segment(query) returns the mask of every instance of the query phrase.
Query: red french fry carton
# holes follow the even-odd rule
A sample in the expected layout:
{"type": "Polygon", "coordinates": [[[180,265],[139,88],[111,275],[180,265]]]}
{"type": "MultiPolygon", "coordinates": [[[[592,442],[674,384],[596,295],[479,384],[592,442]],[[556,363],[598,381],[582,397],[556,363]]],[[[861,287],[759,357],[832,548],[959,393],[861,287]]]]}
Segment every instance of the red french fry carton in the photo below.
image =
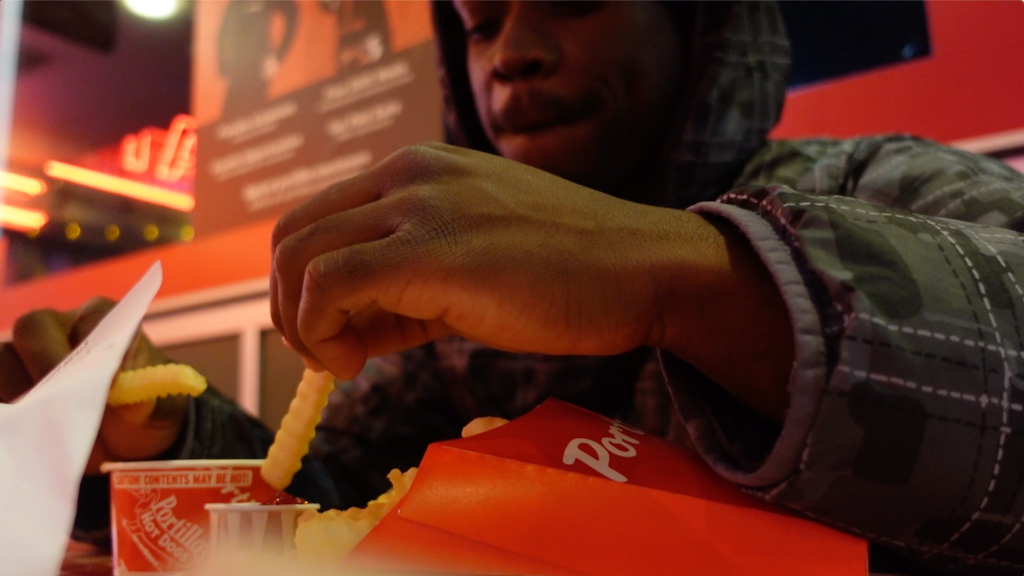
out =
{"type": "Polygon", "coordinates": [[[204,505],[213,503],[263,502],[272,498],[277,492],[264,481],[259,471],[264,460],[184,460],[106,463],[100,466],[102,471],[111,475],[111,516],[114,575],[119,576],[133,574],[177,574],[197,566],[205,559],[210,545],[209,516],[204,505]]]}
{"type": "Polygon", "coordinates": [[[748,497],[712,472],[702,460],[679,446],[591,412],[550,399],[536,409],[506,425],[474,437],[431,444],[409,493],[346,558],[346,566],[361,569],[545,575],[613,576],[667,574],[713,574],[717,576],[817,574],[863,576],[867,569],[867,542],[793,516],[748,497]]]}

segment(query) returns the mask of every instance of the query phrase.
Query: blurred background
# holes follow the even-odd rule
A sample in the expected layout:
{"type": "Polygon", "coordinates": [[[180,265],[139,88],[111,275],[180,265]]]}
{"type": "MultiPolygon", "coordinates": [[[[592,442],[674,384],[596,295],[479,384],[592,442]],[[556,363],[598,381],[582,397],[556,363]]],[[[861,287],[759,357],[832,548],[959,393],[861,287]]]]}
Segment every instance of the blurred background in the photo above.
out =
{"type": "MultiPolygon", "coordinates": [[[[268,1],[94,0],[3,0],[0,9],[0,336],[4,338],[18,314],[39,307],[71,308],[100,293],[118,299],[156,258],[164,263],[166,281],[144,327],[175,358],[194,365],[220,389],[276,428],[301,373],[301,362],[282,345],[267,316],[268,234],[278,216],[328,184],[354,175],[403,145],[443,137],[427,2],[323,0],[268,1]]],[[[1000,1],[948,2],[930,1],[785,1],[780,3],[793,46],[794,66],[786,109],[773,137],[848,136],[904,131],[996,157],[1024,171],[1024,73],[1024,3],[1000,1]]]]}
{"type": "Polygon", "coordinates": [[[36,228],[31,220],[19,224],[6,221],[8,244],[4,282],[16,283],[81,264],[157,244],[192,239],[188,211],[173,203],[154,202],[159,196],[127,196],[111,193],[102,176],[115,176],[144,185],[190,200],[193,193],[195,148],[189,151],[188,169],[172,177],[158,178],[152,166],[130,166],[121,155],[122,143],[143,133],[153,150],[137,152],[135,157],[160,150],[160,142],[176,117],[189,112],[193,2],[181,2],[167,18],[147,18],[133,13],[125,2],[85,0],[68,2],[25,1],[17,51],[7,174],[28,178],[21,187],[6,181],[5,204],[45,215],[46,223],[36,228]],[[82,169],[76,174],[59,170],[67,165],[82,169]]]}

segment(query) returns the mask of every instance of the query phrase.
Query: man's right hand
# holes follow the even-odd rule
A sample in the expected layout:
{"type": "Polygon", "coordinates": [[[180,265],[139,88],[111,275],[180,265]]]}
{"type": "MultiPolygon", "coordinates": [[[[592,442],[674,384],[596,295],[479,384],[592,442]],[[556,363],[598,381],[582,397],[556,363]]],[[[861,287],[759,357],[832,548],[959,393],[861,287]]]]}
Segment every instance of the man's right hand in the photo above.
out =
{"type": "Polygon", "coordinates": [[[642,205],[593,190],[532,167],[490,154],[434,143],[402,149],[369,170],[326,189],[280,219],[274,233],[270,292],[271,317],[290,345],[312,365],[346,379],[357,375],[369,357],[396,352],[453,334],[500,350],[558,355],[614,355],[645,345],[666,351],[686,361],[759,413],[778,422],[788,404],[787,386],[793,362],[792,336],[787,309],[773,278],[747,239],[730,222],[685,211],[642,205]]]}
{"type": "MultiPolygon", "coordinates": [[[[73,311],[36,310],[21,316],[15,323],[12,342],[0,342],[0,402],[9,403],[28,391],[68,355],[96,326],[116,304],[108,299],[98,298],[73,311]]],[[[97,474],[103,461],[140,460],[156,457],[170,448],[179,435],[188,407],[188,397],[170,396],[159,400],[106,408],[96,442],[86,468],[86,474],[97,474]]],[[[168,358],[139,331],[122,361],[121,370],[127,370],[166,363],[168,358]]]]}

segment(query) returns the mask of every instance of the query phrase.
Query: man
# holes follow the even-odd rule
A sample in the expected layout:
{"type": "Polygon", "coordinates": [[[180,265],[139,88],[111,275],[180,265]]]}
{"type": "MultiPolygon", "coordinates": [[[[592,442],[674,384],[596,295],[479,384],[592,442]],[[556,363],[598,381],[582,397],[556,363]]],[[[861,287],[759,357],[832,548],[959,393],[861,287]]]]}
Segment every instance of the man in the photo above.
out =
{"type": "MultiPolygon", "coordinates": [[[[273,238],[272,311],[277,327],[309,363],[351,379],[332,396],[301,487],[351,505],[377,493],[385,470],[415,464],[428,441],[452,436],[474,415],[517,416],[549,394],[671,434],[672,425],[650,383],[660,375],[650,350],[656,349],[675,407],[693,443],[713,468],[747,492],[899,551],[929,566],[988,572],[1022,569],[1021,412],[1015,373],[1020,349],[1022,245],[1017,234],[963,220],[1019,229],[1024,211],[1024,177],[997,163],[903,136],[844,141],[764,142],[782,107],[789,48],[773,3],[459,2],[434,6],[449,130],[458,148],[432,144],[403,150],[363,174],[329,189],[281,219],[273,238]]],[[[252,456],[265,446],[267,433],[212,394],[192,403],[177,438],[160,446],[166,457],[252,456]]]]}
{"type": "Polygon", "coordinates": [[[247,113],[266,104],[268,86],[278,71],[282,61],[289,50],[295,34],[298,22],[297,6],[291,1],[234,0],[225,9],[217,44],[218,71],[227,84],[224,105],[224,109],[235,113],[247,113]],[[276,15],[284,25],[284,33],[278,45],[274,45],[272,27],[276,15]]]}

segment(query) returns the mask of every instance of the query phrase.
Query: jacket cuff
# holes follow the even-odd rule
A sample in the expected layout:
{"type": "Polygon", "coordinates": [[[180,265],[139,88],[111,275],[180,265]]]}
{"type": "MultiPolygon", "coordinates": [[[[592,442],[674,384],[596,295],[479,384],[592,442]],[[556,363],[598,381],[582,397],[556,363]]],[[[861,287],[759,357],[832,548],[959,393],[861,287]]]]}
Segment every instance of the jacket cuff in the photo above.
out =
{"type": "Polygon", "coordinates": [[[746,439],[725,433],[717,421],[717,416],[682,383],[682,374],[686,369],[679,360],[662,351],[662,364],[678,411],[700,453],[716,472],[737,485],[759,488],[778,484],[796,469],[820,405],[827,375],[826,348],[818,313],[790,248],[780,238],[771,225],[758,215],[740,207],[718,203],[706,202],[694,205],[689,210],[695,213],[723,218],[731,223],[747,238],[775,281],[789,313],[794,339],[794,362],[788,386],[789,404],[782,426],[767,455],[745,453],[746,439]],[[753,461],[759,463],[752,467],[748,463],[753,461]]]}

